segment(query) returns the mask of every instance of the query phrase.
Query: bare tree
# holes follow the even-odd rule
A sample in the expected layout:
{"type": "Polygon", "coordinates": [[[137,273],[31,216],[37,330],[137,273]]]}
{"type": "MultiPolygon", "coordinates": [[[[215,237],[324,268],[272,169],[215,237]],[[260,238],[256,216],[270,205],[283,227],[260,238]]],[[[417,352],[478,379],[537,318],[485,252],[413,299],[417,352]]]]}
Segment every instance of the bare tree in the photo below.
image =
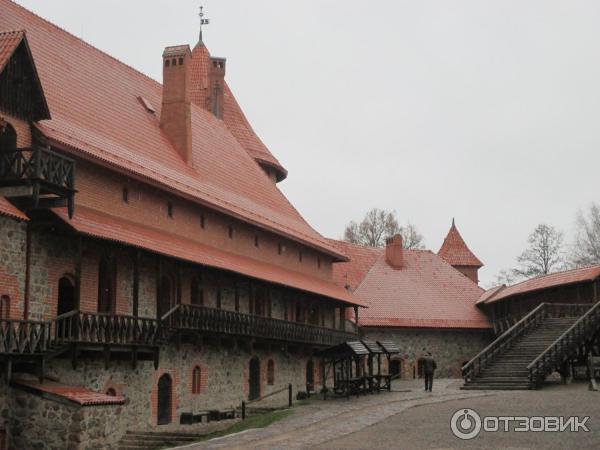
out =
{"type": "Polygon", "coordinates": [[[575,241],[572,249],[570,258],[573,265],[578,266],[582,266],[600,263],[600,205],[592,202],[586,214],[579,210],[576,221],[576,232],[575,241]]]}
{"type": "Polygon", "coordinates": [[[400,227],[400,233],[403,238],[403,247],[407,249],[425,249],[423,235],[419,232],[415,225],[410,222],[407,222],[407,225],[400,227]]]}
{"type": "Polygon", "coordinates": [[[544,224],[539,224],[530,235],[528,239],[528,247],[517,259],[520,267],[514,270],[515,274],[525,277],[532,277],[547,274],[561,269],[564,265],[563,251],[562,246],[563,234],[551,226],[544,224]]]}
{"type": "Polygon", "coordinates": [[[492,288],[503,284],[508,286],[516,283],[521,280],[522,277],[517,274],[514,269],[502,269],[495,275],[495,280],[488,285],[487,288],[492,288]]]}
{"type": "Polygon", "coordinates": [[[407,226],[400,227],[397,218],[395,211],[387,211],[375,208],[367,212],[360,224],[354,221],[349,222],[344,231],[344,240],[354,243],[375,247],[383,247],[387,238],[399,233],[403,236],[403,244],[405,248],[424,248],[423,237],[415,226],[408,221],[407,226]]]}

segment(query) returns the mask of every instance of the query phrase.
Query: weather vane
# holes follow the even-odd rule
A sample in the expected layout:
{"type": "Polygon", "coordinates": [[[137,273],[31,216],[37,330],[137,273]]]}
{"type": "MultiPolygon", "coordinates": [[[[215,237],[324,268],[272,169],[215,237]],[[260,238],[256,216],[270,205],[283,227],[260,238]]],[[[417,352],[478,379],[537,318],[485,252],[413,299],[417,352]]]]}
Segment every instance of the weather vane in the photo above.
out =
{"type": "Polygon", "coordinates": [[[204,25],[208,25],[210,24],[210,20],[208,18],[204,18],[203,7],[204,6],[200,6],[199,19],[200,17],[200,26],[199,39],[202,43],[202,26],[204,25]]]}

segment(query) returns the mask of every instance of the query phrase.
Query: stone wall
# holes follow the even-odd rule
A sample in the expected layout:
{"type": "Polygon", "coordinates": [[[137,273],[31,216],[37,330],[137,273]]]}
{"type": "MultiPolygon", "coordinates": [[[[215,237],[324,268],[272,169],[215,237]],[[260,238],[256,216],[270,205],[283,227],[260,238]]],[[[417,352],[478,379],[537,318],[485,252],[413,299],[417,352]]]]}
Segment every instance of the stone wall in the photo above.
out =
{"type": "Polygon", "coordinates": [[[23,391],[13,387],[10,399],[10,434],[9,439],[10,449],[46,450],[61,450],[116,449],[118,441],[125,432],[124,424],[121,419],[122,407],[118,405],[100,406],[80,406],[74,403],[58,398],[54,399],[49,396],[41,396],[23,391]]]}
{"type": "MultiPolygon", "coordinates": [[[[159,370],[155,370],[152,361],[139,361],[136,369],[131,368],[130,361],[111,361],[109,369],[105,369],[103,362],[97,358],[89,357],[81,361],[77,370],[72,370],[70,362],[57,360],[50,362],[48,369],[48,374],[65,384],[80,385],[95,391],[105,392],[112,387],[118,395],[123,395],[126,400],[120,420],[130,429],[151,429],[157,426],[157,388],[159,378],[166,372],[173,380],[173,422],[179,422],[180,413],[239,407],[242,400],[247,400],[249,392],[249,362],[252,357],[258,357],[260,362],[261,395],[265,395],[292,384],[294,397],[298,391],[306,389],[306,366],[310,356],[298,351],[288,353],[279,348],[256,349],[251,354],[247,348],[235,348],[231,345],[203,345],[199,348],[190,344],[183,344],[179,350],[173,345],[161,349],[159,370]],[[192,372],[197,365],[201,371],[201,389],[199,394],[192,393],[192,372]],[[275,367],[273,385],[267,384],[267,364],[271,358],[275,367]]],[[[259,405],[282,406],[287,405],[287,391],[264,401],[259,405]]],[[[314,360],[314,381],[319,385],[318,362],[314,360]]]]}
{"type": "Polygon", "coordinates": [[[437,365],[436,377],[461,377],[461,366],[473,357],[492,341],[492,331],[474,330],[402,328],[362,328],[362,334],[366,340],[390,340],[396,343],[402,352],[393,358],[400,360],[402,378],[418,378],[418,361],[427,351],[432,353],[437,365]]]}
{"type": "MultiPolygon", "coordinates": [[[[23,312],[23,305],[25,288],[26,232],[26,223],[11,218],[0,216],[0,297],[8,298],[9,310],[9,316],[13,319],[21,319],[23,312]]],[[[3,308],[7,307],[3,303],[3,308]]],[[[3,316],[6,311],[2,311],[3,316]]]]}

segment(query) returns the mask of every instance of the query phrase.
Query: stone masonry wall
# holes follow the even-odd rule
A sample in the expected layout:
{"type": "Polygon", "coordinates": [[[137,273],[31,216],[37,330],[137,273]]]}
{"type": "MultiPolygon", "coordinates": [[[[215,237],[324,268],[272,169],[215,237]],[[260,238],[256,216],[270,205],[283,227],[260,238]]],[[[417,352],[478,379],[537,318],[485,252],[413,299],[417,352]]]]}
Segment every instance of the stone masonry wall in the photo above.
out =
{"type": "Polygon", "coordinates": [[[8,297],[9,301],[9,317],[13,319],[18,319],[22,318],[25,286],[26,236],[26,223],[0,215],[0,297],[8,297]]]}
{"type": "Polygon", "coordinates": [[[12,388],[12,394],[10,400],[10,407],[11,411],[9,445],[9,449],[48,450],[61,450],[116,449],[118,440],[125,432],[124,425],[120,417],[122,410],[121,405],[95,406],[82,406],[63,400],[56,400],[12,388]]]}
{"type": "Polygon", "coordinates": [[[393,359],[399,359],[401,363],[401,378],[418,378],[418,361],[427,351],[432,353],[437,365],[436,376],[441,377],[461,377],[461,366],[473,357],[492,341],[492,331],[473,330],[402,328],[364,328],[362,332],[365,339],[374,340],[390,340],[396,343],[402,352],[393,359]]]}

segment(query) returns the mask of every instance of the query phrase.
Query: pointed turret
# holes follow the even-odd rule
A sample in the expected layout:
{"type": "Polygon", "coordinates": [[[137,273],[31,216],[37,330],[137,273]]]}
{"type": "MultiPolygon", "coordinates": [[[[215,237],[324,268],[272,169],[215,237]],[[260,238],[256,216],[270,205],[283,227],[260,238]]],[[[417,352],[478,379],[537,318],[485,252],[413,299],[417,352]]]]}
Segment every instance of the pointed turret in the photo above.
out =
{"type": "Polygon", "coordinates": [[[204,42],[200,40],[194,48],[192,54],[191,89],[191,99],[193,103],[210,112],[223,121],[229,130],[240,144],[274,182],[279,182],[287,177],[287,171],[272,154],[256,134],[242,111],[225,80],[226,59],[212,57],[204,42]]]}
{"type": "Polygon", "coordinates": [[[451,227],[438,253],[438,255],[455,268],[476,283],[478,283],[478,270],[484,265],[468,247],[459,232],[456,226],[453,217],[451,227]]]}

